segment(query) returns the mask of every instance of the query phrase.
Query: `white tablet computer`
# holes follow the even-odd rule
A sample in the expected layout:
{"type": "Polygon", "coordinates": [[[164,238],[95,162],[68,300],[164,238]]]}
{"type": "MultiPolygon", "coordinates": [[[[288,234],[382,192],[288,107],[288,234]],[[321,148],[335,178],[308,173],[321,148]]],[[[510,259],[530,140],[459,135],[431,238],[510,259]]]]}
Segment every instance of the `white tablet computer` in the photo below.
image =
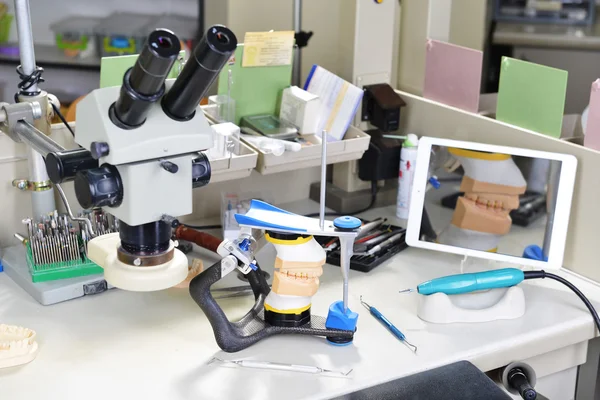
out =
{"type": "Polygon", "coordinates": [[[424,137],[419,141],[418,154],[411,198],[406,241],[410,246],[548,269],[557,269],[562,266],[577,165],[577,159],[571,155],[428,137],[424,137]]]}

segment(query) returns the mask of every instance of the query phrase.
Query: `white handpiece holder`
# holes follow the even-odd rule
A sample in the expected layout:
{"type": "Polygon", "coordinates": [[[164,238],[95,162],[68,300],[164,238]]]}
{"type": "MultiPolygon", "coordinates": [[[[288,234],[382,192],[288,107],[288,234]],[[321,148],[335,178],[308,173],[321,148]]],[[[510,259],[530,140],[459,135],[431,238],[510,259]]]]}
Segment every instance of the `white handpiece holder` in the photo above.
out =
{"type": "Polygon", "coordinates": [[[430,295],[420,295],[417,314],[422,320],[432,323],[446,324],[451,323],[461,323],[484,322],[519,318],[525,314],[525,299],[523,290],[518,285],[507,288],[492,289],[485,291],[453,295],[449,295],[442,293],[437,293],[430,295]]]}

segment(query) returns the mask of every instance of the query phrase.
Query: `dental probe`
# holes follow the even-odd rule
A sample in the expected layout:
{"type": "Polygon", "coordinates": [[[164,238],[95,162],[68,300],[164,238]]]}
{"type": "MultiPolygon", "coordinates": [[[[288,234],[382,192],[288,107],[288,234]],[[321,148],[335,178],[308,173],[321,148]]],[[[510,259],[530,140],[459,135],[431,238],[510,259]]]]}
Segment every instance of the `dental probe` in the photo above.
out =
{"type": "Polygon", "coordinates": [[[281,363],[266,361],[244,360],[226,360],[215,357],[207,363],[211,364],[216,361],[223,363],[230,363],[241,367],[248,368],[266,369],[286,371],[307,373],[312,374],[325,374],[338,377],[347,377],[352,371],[352,369],[346,372],[330,370],[315,366],[281,363]]]}
{"type": "Polygon", "coordinates": [[[417,347],[409,342],[407,340],[404,334],[396,327],[378,310],[374,307],[370,305],[362,300],[362,296],[360,296],[360,301],[363,306],[377,319],[397,338],[406,345],[415,353],[417,352],[417,347]]]}

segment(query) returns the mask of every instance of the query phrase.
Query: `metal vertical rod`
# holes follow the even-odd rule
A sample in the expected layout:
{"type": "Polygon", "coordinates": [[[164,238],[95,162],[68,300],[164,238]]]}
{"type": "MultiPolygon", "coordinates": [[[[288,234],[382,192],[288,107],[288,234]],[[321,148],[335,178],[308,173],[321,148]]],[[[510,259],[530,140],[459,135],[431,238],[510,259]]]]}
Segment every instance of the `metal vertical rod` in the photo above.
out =
{"type": "Polygon", "coordinates": [[[342,274],[343,280],[343,303],[344,313],[346,313],[348,309],[349,275],[350,264],[353,253],[354,238],[345,236],[339,236],[340,244],[340,266],[342,274]]]}
{"type": "MultiPolygon", "coordinates": [[[[15,0],[15,17],[17,25],[18,40],[22,72],[26,75],[30,75],[36,71],[36,65],[29,2],[28,0],[15,0]]],[[[36,219],[43,215],[55,210],[54,192],[52,188],[48,190],[37,192],[31,192],[32,202],[32,216],[36,219]]],[[[27,149],[28,156],[29,178],[30,182],[45,182],[49,181],[43,157],[31,148],[27,149]]],[[[23,90],[34,95],[27,99],[34,101],[47,101],[45,93],[35,96],[40,91],[36,83],[23,90]]],[[[42,110],[46,111],[46,107],[42,106],[42,110]]]]}
{"type": "Polygon", "coordinates": [[[552,160],[550,164],[547,189],[547,222],[544,235],[543,248],[543,255],[546,259],[548,257],[551,244],[551,236],[553,228],[556,204],[557,200],[561,168],[561,161],[552,160]]]}
{"type": "MultiPolygon", "coordinates": [[[[301,55],[302,51],[300,47],[296,46],[295,50],[293,66],[293,84],[300,87],[301,85],[301,63],[302,57],[301,55]]],[[[294,0],[293,11],[293,28],[296,33],[300,32],[302,29],[302,0],[294,0]]]]}
{"type": "MultiPolygon", "coordinates": [[[[19,49],[22,69],[24,74],[28,75],[33,73],[36,68],[35,56],[32,31],[30,13],[29,0],[15,0],[15,11],[17,27],[19,49]]],[[[29,92],[37,92],[38,90],[37,84],[35,84],[25,91],[29,92]]]]}
{"type": "Polygon", "coordinates": [[[319,225],[321,230],[325,230],[324,229],[326,198],[326,184],[327,164],[326,160],[327,154],[327,131],[323,130],[321,137],[322,146],[321,165],[321,172],[320,195],[319,225]]]}

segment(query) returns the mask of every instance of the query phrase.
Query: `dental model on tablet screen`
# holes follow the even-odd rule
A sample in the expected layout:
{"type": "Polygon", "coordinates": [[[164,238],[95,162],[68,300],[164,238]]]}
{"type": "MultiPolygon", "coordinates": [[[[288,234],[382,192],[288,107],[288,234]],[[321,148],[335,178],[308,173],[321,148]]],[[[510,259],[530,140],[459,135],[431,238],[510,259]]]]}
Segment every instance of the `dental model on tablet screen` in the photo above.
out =
{"type": "Polygon", "coordinates": [[[570,155],[452,140],[424,137],[419,142],[418,153],[407,232],[407,243],[411,246],[544,268],[560,268],[562,264],[577,162],[576,158],[570,155]],[[525,227],[514,225],[510,213],[518,209],[527,198],[536,197],[545,203],[547,189],[555,182],[549,182],[548,173],[551,168],[558,169],[558,194],[555,202],[548,202],[546,213],[525,227]],[[544,261],[522,257],[529,244],[541,246],[545,243],[548,248],[548,260],[544,261]],[[421,222],[423,206],[427,212],[437,236],[436,238],[424,237],[421,231],[421,222]],[[427,180],[435,174],[441,182],[440,190],[427,190],[427,180]]]}

